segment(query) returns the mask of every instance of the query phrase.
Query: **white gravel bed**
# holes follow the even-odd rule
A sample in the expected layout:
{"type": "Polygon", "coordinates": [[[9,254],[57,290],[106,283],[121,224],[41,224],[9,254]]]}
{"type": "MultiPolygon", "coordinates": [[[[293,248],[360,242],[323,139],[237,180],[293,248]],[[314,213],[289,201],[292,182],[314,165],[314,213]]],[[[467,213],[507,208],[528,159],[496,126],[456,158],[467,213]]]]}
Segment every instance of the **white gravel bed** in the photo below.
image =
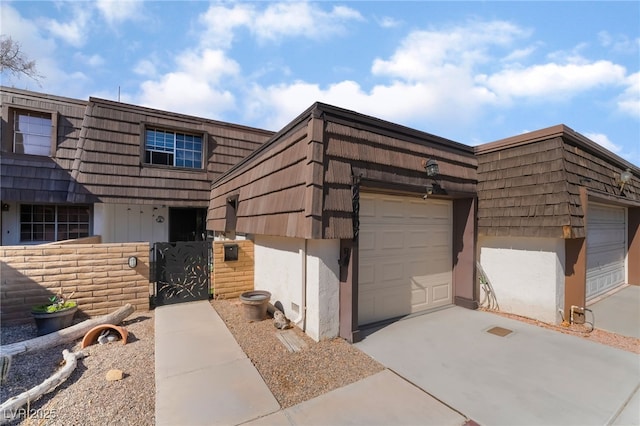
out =
{"type": "MultiPolygon", "coordinates": [[[[154,312],[135,312],[120,324],[128,330],[128,343],[124,346],[120,340],[103,345],[93,344],[82,351],[89,356],[78,361],[77,367],[68,379],[56,389],[35,402],[16,419],[8,424],[15,425],[154,425],[155,419],[154,312]],[[124,379],[117,381],[107,381],[105,375],[111,368],[124,371],[124,379]]],[[[54,373],[60,366],[63,348],[72,351],[81,351],[81,340],[75,342],[28,354],[14,356],[7,380],[0,389],[0,396],[3,402],[39,384],[54,373]]],[[[2,345],[37,337],[34,324],[2,328],[2,345]]]]}

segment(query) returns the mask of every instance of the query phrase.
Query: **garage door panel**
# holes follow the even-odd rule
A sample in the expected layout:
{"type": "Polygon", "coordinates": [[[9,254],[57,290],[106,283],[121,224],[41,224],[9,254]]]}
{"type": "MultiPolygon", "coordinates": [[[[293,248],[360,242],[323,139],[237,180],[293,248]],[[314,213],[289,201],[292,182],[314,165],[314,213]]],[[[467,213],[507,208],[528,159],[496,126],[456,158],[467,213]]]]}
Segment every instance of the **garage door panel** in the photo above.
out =
{"type": "Polygon", "coordinates": [[[401,197],[361,194],[361,201],[359,268],[359,323],[364,324],[404,315],[451,303],[452,235],[451,202],[439,200],[423,200],[418,197],[401,197]]]}
{"type": "Polygon", "coordinates": [[[432,228],[427,239],[428,245],[429,247],[434,248],[441,249],[445,247],[451,247],[451,235],[449,231],[436,228],[434,229],[432,228]]]}
{"type": "Polygon", "coordinates": [[[587,265],[588,269],[597,268],[609,265],[615,267],[619,267],[619,264],[624,262],[624,250],[593,250],[588,257],[587,265]]]}
{"type": "Polygon", "coordinates": [[[395,199],[384,199],[379,203],[380,215],[383,218],[404,218],[404,211],[402,208],[402,201],[395,199]]]}
{"type": "Polygon", "coordinates": [[[587,243],[587,248],[595,248],[603,246],[620,247],[624,247],[625,235],[624,224],[619,224],[616,227],[608,226],[601,227],[596,225],[589,225],[595,229],[589,231],[589,240],[587,243]]]}
{"type": "Polygon", "coordinates": [[[430,243],[429,240],[429,233],[426,231],[416,231],[412,232],[408,232],[406,238],[408,248],[416,249],[429,247],[430,243]]]}
{"type": "Polygon", "coordinates": [[[428,298],[428,289],[423,287],[419,287],[421,288],[416,288],[412,290],[411,305],[415,307],[421,307],[427,305],[429,301],[428,298]]]}
{"type": "Polygon", "coordinates": [[[589,204],[589,224],[608,223],[624,223],[625,217],[625,210],[621,208],[596,204],[589,204]]]}
{"type": "Polygon", "coordinates": [[[374,302],[374,294],[369,293],[365,293],[359,292],[358,301],[358,316],[360,321],[366,323],[374,321],[375,316],[374,315],[375,311],[374,302]]]}
{"type": "Polygon", "coordinates": [[[376,292],[368,292],[359,296],[359,321],[363,324],[378,321],[381,317],[386,318],[391,318],[406,315],[410,309],[411,301],[409,292],[402,293],[390,288],[376,292]]]}
{"type": "Polygon", "coordinates": [[[432,220],[436,220],[438,221],[447,223],[451,221],[450,206],[449,202],[444,202],[436,201],[429,206],[428,215],[432,220]]]}
{"type": "Polygon", "coordinates": [[[360,287],[365,287],[373,284],[374,280],[374,273],[375,275],[374,265],[366,263],[364,264],[361,263],[359,270],[358,279],[360,287]]]}
{"type": "Polygon", "coordinates": [[[380,244],[380,248],[384,250],[395,249],[402,249],[404,246],[404,237],[403,233],[396,231],[391,230],[387,231],[381,233],[383,238],[379,239],[380,244]]]}
{"type": "Polygon", "coordinates": [[[443,260],[441,261],[430,261],[428,264],[431,277],[432,276],[437,276],[441,274],[450,275],[451,273],[451,265],[443,260]]]}
{"type": "Polygon", "coordinates": [[[400,262],[385,262],[382,267],[380,272],[381,273],[377,275],[382,275],[383,282],[397,281],[402,280],[403,276],[403,267],[404,265],[400,262]]]}
{"type": "Polygon", "coordinates": [[[595,204],[590,204],[588,209],[587,222],[587,259],[586,294],[587,300],[592,299],[625,283],[626,230],[626,212],[625,208],[595,204]]]}
{"type": "Polygon", "coordinates": [[[432,297],[434,304],[440,303],[444,304],[445,303],[449,303],[451,299],[451,286],[449,282],[446,282],[441,284],[432,286],[432,291],[433,297],[432,297]]]}
{"type": "Polygon", "coordinates": [[[375,233],[362,230],[359,234],[359,251],[375,250],[375,233]]]}
{"type": "Polygon", "coordinates": [[[415,259],[417,260],[407,262],[407,276],[413,279],[418,280],[422,277],[428,276],[429,270],[428,265],[424,260],[420,259],[415,259]]]}

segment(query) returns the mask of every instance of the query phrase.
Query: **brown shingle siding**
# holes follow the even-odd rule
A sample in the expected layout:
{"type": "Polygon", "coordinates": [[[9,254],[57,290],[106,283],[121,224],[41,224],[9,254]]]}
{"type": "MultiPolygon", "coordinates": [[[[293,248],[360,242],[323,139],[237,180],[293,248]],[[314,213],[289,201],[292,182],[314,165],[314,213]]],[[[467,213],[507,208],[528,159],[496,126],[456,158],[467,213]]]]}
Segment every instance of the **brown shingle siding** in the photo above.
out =
{"type": "Polygon", "coordinates": [[[78,182],[99,197],[100,201],[121,202],[161,203],[174,206],[183,205],[198,206],[207,205],[211,181],[257,147],[270,136],[271,132],[231,125],[204,119],[92,98],[85,120],[87,129],[77,176],[78,182]],[[205,166],[201,171],[143,164],[144,128],[157,128],[204,135],[203,141],[207,150],[203,153],[205,166]]]}
{"type": "Polygon", "coordinates": [[[480,235],[549,237],[558,238],[575,238],[584,237],[584,213],[579,195],[581,187],[616,198],[619,190],[615,179],[626,166],[634,169],[634,180],[625,191],[625,201],[640,201],[637,179],[640,170],[565,126],[561,125],[477,147],[478,165],[478,223],[480,235]],[[519,226],[515,226],[506,216],[518,216],[521,220],[519,226]],[[564,232],[567,225],[570,233],[564,232]],[[522,208],[529,205],[529,210],[522,208]]]}
{"type": "MultiPolygon", "coordinates": [[[[57,120],[57,148],[52,158],[19,155],[23,160],[22,167],[8,168],[11,155],[3,155],[0,161],[3,183],[2,200],[66,202],[159,203],[172,206],[207,206],[211,181],[252,152],[271,136],[273,132],[95,98],[90,98],[88,102],[2,87],[3,115],[8,109],[4,107],[50,111],[57,120]],[[208,151],[204,153],[204,170],[198,171],[168,167],[149,166],[143,163],[144,125],[205,135],[208,151]],[[63,184],[50,184],[51,179],[66,182],[67,190],[62,191],[63,184]],[[26,172],[33,183],[21,180],[26,172]],[[35,191],[55,189],[47,194],[39,194],[35,191]],[[12,187],[5,188],[5,183],[12,183],[12,187]],[[31,171],[21,170],[29,167],[31,171]]],[[[9,137],[3,133],[3,146],[8,143],[9,137]]],[[[7,133],[8,126],[3,126],[3,131],[7,133]]]]}
{"type": "Polygon", "coordinates": [[[213,230],[225,231],[226,200],[229,195],[238,195],[238,203],[236,229],[241,232],[262,234],[294,236],[307,232],[306,221],[300,217],[305,210],[307,172],[305,166],[307,162],[308,127],[302,125],[291,128],[290,132],[278,135],[270,143],[271,149],[257,152],[252,155],[250,164],[246,160],[234,169],[229,177],[225,176],[211,193],[210,208],[207,219],[207,228],[213,230]]]}
{"type": "Polygon", "coordinates": [[[0,103],[2,107],[3,132],[1,136],[3,153],[0,159],[0,178],[2,182],[1,195],[3,201],[41,202],[61,203],[67,200],[66,190],[72,180],[68,171],[76,154],[76,146],[86,102],[72,99],[41,94],[12,88],[3,87],[0,91],[0,103]],[[55,150],[50,157],[19,154],[12,154],[12,126],[9,115],[10,111],[17,109],[46,112],[52,114],[52,125],[56,126],[55,143],[55,150]]]}
{"type": "Polygon", "coordinates": [[[451,193],[474,194],[476,189],[476,161],[471,148],[431,135],[363,115],[322,104],[315,104],[282,131],[262,148],[243,161],[214,183],[207,225],[209,230],[224,231],[226,197],[236,193],[240,195],[237,226],[239,232],[307,238],[349,238],[353,236],[352,203],[352,184],[354,171],[370,184],[374,181],[382,184],[392,182],[417,195],[425,193],[428,180],[421,161],[432,157],[436,158],[440,167],[439,183],[451,193]],[[303,195],[282,195],[298,187],[298,182],[304,190],[303,195]],[[266,212],[259,200],[269,204],[271,210],[266,212]],[[254,198],[256,192],[264,195],[254,198]]]}

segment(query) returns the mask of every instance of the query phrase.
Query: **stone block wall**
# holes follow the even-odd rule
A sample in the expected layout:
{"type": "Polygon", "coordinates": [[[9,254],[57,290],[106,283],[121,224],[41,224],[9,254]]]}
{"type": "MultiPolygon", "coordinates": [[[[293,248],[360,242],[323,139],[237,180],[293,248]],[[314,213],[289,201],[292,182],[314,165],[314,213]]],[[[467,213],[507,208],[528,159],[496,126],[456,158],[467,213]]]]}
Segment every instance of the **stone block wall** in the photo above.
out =
{"type": "Polygon", "coordinates": [[[252,241],[248,240],[236,240],[232,241],[214,241],[213,252],[214,263],[212,277],[212,284],[214,291],[214,297],[226,299],[239,297],[240,294],[246,291],[250,291],[254,289],[254,245],[252,241]],[[238,244],[238,261],[224,261],[224,244],[238,244]]]}
{"type": "Polygon", "coordinates": [[[107,314],[128,303],[132,304],[137,310],[149,310],[149,243],[115,243],[111,244],[82,244],[11,246],[0,247],[0,320],[4,324],[31,322],[30,307],[47,303],[49,297],[61,292],[66,296],[78,302],[80,317],[92,317],[107,314]],[[137,257],[137,266],[133,268],[128,267],[128,259],[132,256],[137,257]]]}

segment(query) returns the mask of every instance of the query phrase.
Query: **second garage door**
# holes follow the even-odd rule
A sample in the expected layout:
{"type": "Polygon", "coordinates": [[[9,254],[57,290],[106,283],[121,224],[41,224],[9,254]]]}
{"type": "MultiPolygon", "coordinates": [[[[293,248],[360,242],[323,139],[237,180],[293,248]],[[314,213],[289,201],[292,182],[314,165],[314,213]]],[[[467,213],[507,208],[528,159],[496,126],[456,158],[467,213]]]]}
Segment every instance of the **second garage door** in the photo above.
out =
{"type": "Polygon", "coordinates": [[[373,194],[361,194],[360,203],[358,319],[360,325],[366,324],[446,305],[452,303],[452,202],[445,200],[423,200],[422,198],[373,194]]]}
{"type": "Polygon", "coordinates": [[[586,295],[587,300],[594,298],[623,284],[625,280],[626,226],[626,208],[590,203],[588,210],[587,239],[587,262],[586,295]]]}

